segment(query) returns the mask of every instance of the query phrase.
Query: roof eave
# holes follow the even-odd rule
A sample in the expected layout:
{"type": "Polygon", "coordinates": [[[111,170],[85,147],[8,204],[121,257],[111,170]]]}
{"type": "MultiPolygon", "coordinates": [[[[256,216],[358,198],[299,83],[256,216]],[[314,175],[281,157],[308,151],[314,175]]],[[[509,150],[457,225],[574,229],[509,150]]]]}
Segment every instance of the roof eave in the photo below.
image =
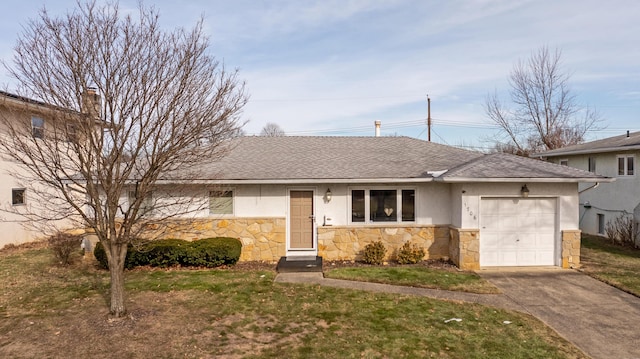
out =
{"type": "Polygon", "coordinates": [[[633,145],[631,146],[624,146],[606,147],[593,149],[573,150],[568,151],[556,152],[550,154],[545,152],[533,154],[529,157],[539,158],[544,157],[548,158],[551,157],[555,157],[571,155],[589,154],[600,153],[618,152],[623,151],[640,150],[640,145],[633,145]]]}
{"type": "Polygon", "coordinates": [[[607,183],[615,181],[615,179],[606,177],[598,178],[594,178],[588,177],[584,178],[540,178],[536,177],[506,178],[489,178],[475,177],[471,178],[467,177],[452,177],[450,178],[442,178],[440,181],[450,183],[487,183],[485,182],[494,183],[518,183],[522,182],[537,183],[568,183],[589,182],[596,183],[594,182],[607,183]]]}
{"type": "Polygon", "coordinates": [[[287,185],[300,184],[308,185],[313,184],[338,184],[343,183],[347,184],[360,183],[374,183],[378,184],[391,183],[421,183],[434,182],[433,178],[429,177],[427,178],[354,178],[300,179],[204,179],[164,180],[158,180],[156,184],[233,184],[237,185],[242,184],[283,184],[287,185]]]}

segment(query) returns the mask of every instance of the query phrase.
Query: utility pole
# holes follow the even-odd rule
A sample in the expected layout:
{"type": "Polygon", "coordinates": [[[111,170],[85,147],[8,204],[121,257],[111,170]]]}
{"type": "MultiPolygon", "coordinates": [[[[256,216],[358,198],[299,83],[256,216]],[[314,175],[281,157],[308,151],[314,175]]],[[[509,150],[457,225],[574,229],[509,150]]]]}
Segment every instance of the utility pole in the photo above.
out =
{"type": "Polygon", "coordinates": [[[430,99],[428,95],[427,94],[428,112],[427,124],[428,128],[428,142],[431,142],[431,116],[430,103],[430,99]]]}

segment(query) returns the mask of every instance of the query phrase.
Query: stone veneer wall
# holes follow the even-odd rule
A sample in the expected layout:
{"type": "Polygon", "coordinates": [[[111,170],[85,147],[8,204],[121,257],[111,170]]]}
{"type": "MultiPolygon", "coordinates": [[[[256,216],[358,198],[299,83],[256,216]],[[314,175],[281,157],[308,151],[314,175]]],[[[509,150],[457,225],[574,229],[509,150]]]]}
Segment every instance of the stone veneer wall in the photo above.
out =
{"type": "Polygon", "coordinates": [[[424,259],[430,259],[449,258],[449,231],[448,226],[442,226],[432,225],[428,226],[412,225],[391,225],[379,226],[328,226],[318,227],[318,255],[327,260],[358,260],[362,258],[362,252],[367,244],[381,240],[387,249],[387,260],[395,258],[398,250],[405,242],[409,241],[425,249],[426,253],[424,259]]]}
{"type": "Polygon", "coordinates": [[[475,229],[461,229],[453,227],[450,227],[449,232],[450,236],[449,249],[451,259],[460,269],[467,270],[477,270],[480,268],[479,259],[479,230],[475,229]]]}
{"type": "Polygon", "coordinates": [[[562,268],[578,268],[580,265],[580,258],[581,236],[581,230],[562,230],[562,252],[561,256],[562,262],[562,268]]]}
{"type": "Polygon", "coordinates": [[[192,241],[205,238],[218,237],[225,237],[238,238],[242,243],[242,249],[240,261],[250,261],[254,260],[261,261],[276,262],[286,254],[286,218],[239,218],[172,220],[161,224],[149,224],[145,226],[150,238],[160,239],[165,238],[174,238],[192,241]]]}

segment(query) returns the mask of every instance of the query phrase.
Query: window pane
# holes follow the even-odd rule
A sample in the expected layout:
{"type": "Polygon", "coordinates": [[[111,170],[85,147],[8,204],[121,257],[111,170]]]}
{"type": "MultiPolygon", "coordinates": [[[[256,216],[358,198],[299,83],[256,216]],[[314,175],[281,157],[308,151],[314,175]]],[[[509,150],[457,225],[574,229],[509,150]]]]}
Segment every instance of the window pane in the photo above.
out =
{"type": "Polygon", "coordinates": [[[618,160],[618,175],[622,175],[621,176],[625,174],[625,160],[623,157],[619,157],[618,160]]]}
{"type": "Polygon", "coordinates": [[[233,191],[211,191],[209,195],[210,196],[210,200],[209,204],[210,214],[233,214],[233,191]]]}
{"type": "Polygon", "coordinates": [[[631,175],[630,176],[634,175],[634,157],[627,157],[627,175],[631,175]]]}
{"type": "Polygon", "coordinates": [[[12,204],[15,205],[20,205],[25,203],[25,190],[23,189],[12,189],[12,204]]]}
{"type": "Polygon", "coordinates": [[[31,121],[32,123],[32,133],[33,137],[38,138],[44,138],[44,120],[41,118],[36,117],[32,117],[31,121]]]}
{"type": "Polygon", "coordinates": [[[596,161],[595,157],[589,157],[588,161],[588,168],[589,172],[595,173],[596,171],[596,161]]]}
{"type": "Polygon", "coordinates": [[[560,165],[564,166],[568,166],[568,160],[566,159],[562,159],[564,160],[560,160],[560,165]]]}
{"type": "Polygon", "coordinates": [[[370,190],[370,220],[373,222],[384,222],[397,221],[397,190],[370,190]]]}
{"type": "MultiPolygon", "coordinates": [[[[148,212],[152,210],[153,204],[152,193],[149,193],[144,199],[141,203],[139,209],[139,213],[144,213],[148,212]]],[[[136,191],[129,191],[128,195],[129,205],[130,207],[136,199],[136,191]]]]}
{"type": "Polygon", "coordinates": [[[351,195],[352,199],[352,222],[365,222],[365,190],[353,190],[351,195]]]}
{"type": "Polygon", "coordinates": [[[415,221],[415,190],[402,190],[402,222],[411,222],[415,221]]]}

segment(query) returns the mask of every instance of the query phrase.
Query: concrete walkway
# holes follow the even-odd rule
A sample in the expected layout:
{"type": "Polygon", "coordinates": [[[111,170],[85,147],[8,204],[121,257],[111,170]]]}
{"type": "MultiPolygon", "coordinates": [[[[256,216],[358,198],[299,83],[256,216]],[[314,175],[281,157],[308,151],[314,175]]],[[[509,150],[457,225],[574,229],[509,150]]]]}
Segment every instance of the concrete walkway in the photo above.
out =
{"type": "Polygon", "coordinates": [[[480,294],[399,286],[324,278],[322,273],[278,273],[275,282],[317,284],[331,287],[390,293],[415,295],[438,299],[475,303],[528,313],[538,318],[593,358],[640,358],[640,345],[636,345],[635,340],[640,339],[640,299],[573,270],[565,270],[554,267],[543,268],[506,268],[482,270],[477,273],[501,289],[504,294],[480,294]]]}

